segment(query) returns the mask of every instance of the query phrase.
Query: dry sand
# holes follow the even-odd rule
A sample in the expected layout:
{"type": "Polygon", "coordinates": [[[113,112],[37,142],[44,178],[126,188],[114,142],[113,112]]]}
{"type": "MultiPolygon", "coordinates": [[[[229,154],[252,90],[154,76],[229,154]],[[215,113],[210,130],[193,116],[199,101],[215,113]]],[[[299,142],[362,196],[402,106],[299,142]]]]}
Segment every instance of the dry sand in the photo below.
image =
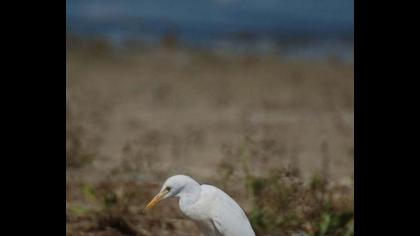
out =
{"type": "Polygon", "coordinates": [[[152,50],[123,54],[113,54],[72,49],[67,52],[67,95],[68,125],[82,127],[88,148],[98,149],[91,165],[76,171],[68,171],[68,174],[77,173],[78,178],[99,179],[105,178],[124,158],[124,150],[135,150],[139,156],[153,160],[147,168],[164,170],[168,173],[189,173],[201,179],[212,178],[221,160],[230,158],[225,150],[240,147],[248,137],[261,145],[266,150],[262,160],[252,167],[255,173],[263,172],[270,167],[292,164],[298,165],[305,179],[328,168],[329,176],[332,181],[350,181],[353,174],[353,121],[353,64],[334,61],[287,61],[271,56],[258,57],[220,56],[208,53],[196,53],[185,50],[152,50]]]}

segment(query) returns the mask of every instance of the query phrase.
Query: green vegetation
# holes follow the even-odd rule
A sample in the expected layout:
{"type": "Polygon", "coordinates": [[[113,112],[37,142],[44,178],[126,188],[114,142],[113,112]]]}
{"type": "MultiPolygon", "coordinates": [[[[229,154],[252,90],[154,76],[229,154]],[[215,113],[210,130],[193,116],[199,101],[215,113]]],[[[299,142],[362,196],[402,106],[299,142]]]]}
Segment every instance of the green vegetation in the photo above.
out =
{"type": "MultiPolygon", "coordinates": [[[[255,142],[248,140],[239,148],[238,156],[242,164],[243,180],[248,197],[251,201],[251,209],[248,214],[252,225],[258,235],[292,235],[299,232],[303,235],[313,236],[354,235],[353,228],[353,207],[352,202],[353,196],[347,194],[351,193],[351,189],[346,188],[344,192],[338,192],[337,189],[329,188],[328,181],[316,175],[309,184],[305,185],[301,179],[299,170],[295,167],[291,167],[268,170],[265,175],[259,176],[252,174],[249,163],[252,157],[249,154],[254,151],[254,155],[258,156],[262,149],[252,150],[250,143],[255,142]]],[[[224,162],[219,166],[222,173],[222,183],[231,180],[234,172],[234,164],[239,161],[234,157],[232,163],[224,162]]]]}

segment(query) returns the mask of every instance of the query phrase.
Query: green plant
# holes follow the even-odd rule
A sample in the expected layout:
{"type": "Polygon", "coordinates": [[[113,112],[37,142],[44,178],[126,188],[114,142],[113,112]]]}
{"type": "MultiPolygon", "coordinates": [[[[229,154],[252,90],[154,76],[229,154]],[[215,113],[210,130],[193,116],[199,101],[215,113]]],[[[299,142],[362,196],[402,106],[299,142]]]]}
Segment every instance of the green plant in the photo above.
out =
{"type": "Polygon", "coordinates": [[[329,188],[324,175],[315,175],[307,185],[301,178],[299,169],[295,166],[272,168],[259,175],[253,173],[252,164],[259,160],[254,159],[261,156],[260,152],[265,152],[260,147],[259,141],[251,140],[247,140],[235,150],[231,148],[225,153],[229,155],[231,162],[225,160],[220,166],[223,174],[221,177],[225,183],[233,180],[232,175],[239,171],[234,168],[239,165],[246,193],[249,200],[250,209],[248,214],[251,224],[258,235],[291,235],[299,232],[300,235],[315,236],[333,236],[337,235],[350,236],[354,235],[353,228],[353,209],[344,204],[347,195],[339,191],[340,188],[329,188]],[[332,197],[335,193],[336,197],[332,197]]]}

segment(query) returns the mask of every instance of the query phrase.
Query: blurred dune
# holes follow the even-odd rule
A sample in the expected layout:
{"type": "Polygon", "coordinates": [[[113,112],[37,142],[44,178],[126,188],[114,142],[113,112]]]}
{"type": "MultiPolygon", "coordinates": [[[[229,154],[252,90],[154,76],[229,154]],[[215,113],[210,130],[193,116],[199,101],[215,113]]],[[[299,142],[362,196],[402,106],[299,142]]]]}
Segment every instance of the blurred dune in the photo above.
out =
{"type": "Polygon", "coordinates": [[[308,176],[320,170],[320,164],[323,156],[322,143],[328,143],[328,152],[333,153],[331,173],[334,180],[351,176],[353,159],[353,64],[343,64],[332,61],[286,61],[273,57],[232,56],[228,57],[208,53],[177,50],[173,51],[156,49],[133,54],[96,56],[84,51],[69,51],[67,62],[67,95],[70,112],[84,115],[76,118],[86,123],[87,129],[98,129],[93,131],[103,139],[99,149],[101,158],[93,163],[96,168],[107,170],[121,160],[121,152],[126,143],[151,133],[160,140],[157,148],[159,158],[167,158],[161,167],[184,168],[179,171],[191,171],[198,170],[197,174],[211,175],[211,166],[217,164],[223,156],[222,147],[239,145],[247,137],[258,140],[275,140],[276,144],[281,146],[283,151],[270,158],[274,161],[290,162],[295,158],[308,176]],[[183,166],[186,161],[189,165],[183,166]]]}

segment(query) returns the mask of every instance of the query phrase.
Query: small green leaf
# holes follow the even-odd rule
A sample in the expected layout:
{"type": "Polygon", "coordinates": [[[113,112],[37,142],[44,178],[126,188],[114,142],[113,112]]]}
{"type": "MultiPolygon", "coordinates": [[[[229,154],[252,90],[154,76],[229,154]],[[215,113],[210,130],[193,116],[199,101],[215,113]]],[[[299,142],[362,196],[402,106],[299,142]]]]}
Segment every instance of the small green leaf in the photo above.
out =
{"type": "Polygon", "coordinates": [[[73,213],[77,215],[83,215],[89,212],[89,209],[88,208],[81,205],[74,205],[72,206],[71,206],[67,209],[72,213],[73,213]]]}
{"type": "Polygon", "coordinates": [[[88,185],[83,185],[81,188],[81,193],[82,191],[83,195],[88,201],[95,202],[97,201],[96,192],[94,188],[88,185]]]}
{"type": "Polygon", "coordinates": [[[330,214],[326,213],[325,213],[322,218],[322,220],[320,224],[320,236],[324,236],[327,232],[329,228],[331,222],[331,218],[330,214]]]}

